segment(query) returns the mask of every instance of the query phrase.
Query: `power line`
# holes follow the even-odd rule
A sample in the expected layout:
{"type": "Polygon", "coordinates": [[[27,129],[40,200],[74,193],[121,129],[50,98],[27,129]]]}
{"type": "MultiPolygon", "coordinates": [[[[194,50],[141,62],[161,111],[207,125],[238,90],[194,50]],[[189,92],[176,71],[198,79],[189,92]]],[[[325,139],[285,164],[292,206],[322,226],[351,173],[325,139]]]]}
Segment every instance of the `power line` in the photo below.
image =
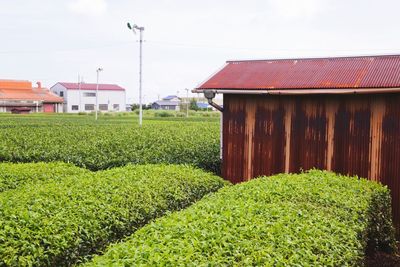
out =
{"type": "Polygon", "coordinates": [[[59,49],[51,50],[53,49],[39,50],[16,50],[4,51],[0,51],[0,54],[11,54],[22,53],[26,54],[45,53],[59,53],[68,52],[81,51],[99,49],[115,47],[118,47],[131,45],[135,42],[119,42],[121,43],[108,44],[100,46],[83,47],[77,48],[71,48],[59,49]]]}
{"type": "Polygon", "coordinates": [[[179,43],[175,43],[160,41],[148,41],[147,40],[148,44],[162,45],[182,47],[193,48],[201,48],[220,49],[243,50],[259,51],[276,52],[316,52],[314,51],[323,52],[350,52],[369,51],[373,52],[382,51],[396,51],[400,52],[400,48],[391,49],[387,48],[375,48],[369,49],[371,48],[349,49],[323,49],[305,48],[301,49],[293,48],[273,48],[251,47],[241,47],[225,46],[203,45],[197,44],[179,43]]]}
{"type": "MultiPolygon", "coordinates": [[[[147,45],[165,46],[180,47],[200,49],[222,49],[236,51],[242,50],[240,51],[265,52],[318,52],[341,53],[351,52],[384,53],[389,52],[396,53],[400,53],[400,48],[369,48],[347,49],[333,49],[325,48],[327,49],[305,48],[276,48],[254,47],[239,47],[231,46],[213,45],[193,43],[179,43],[162,41],[154,40],[146,40],[147,45]]],[[[76,48],[54,49],[32,50],[18,50],[0,51],[0,54],[25,54],[48,53],[59,53],[91,50],[112,48],[132,45],[132,44],[136,42],[129,41],[131,42],[120,42],[111,44],[107,44],[99,46],[81,47],[76,48]]]]}

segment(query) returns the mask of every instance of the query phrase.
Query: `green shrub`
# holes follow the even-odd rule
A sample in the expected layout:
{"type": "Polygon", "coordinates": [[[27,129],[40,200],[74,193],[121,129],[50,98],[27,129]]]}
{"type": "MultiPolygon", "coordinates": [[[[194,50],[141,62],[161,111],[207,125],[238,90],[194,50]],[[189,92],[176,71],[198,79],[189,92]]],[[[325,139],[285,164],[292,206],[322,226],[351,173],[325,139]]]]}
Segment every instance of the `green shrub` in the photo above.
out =
{"type": "Polygon", "coordinates": [[[123,242],[109,247],[105,255],[96,257],[88,266],[230,266],[354,266],[361,265],[368,242],[375,248],[394,250],[394,234],[391,222],[389,189],[378,184],[362,179],[344,177],[327,172],[313,170],[299,175],[287,174],[257,179],[231,187],[225,187],[218,192],[203,199],[187,209],[159,219],[141,229],[123,242]]]}
{"type": "Polygon", "coordinates": [[[176,117],[186,117],[186,113],[182,112],[177,112],[176,115],[176,117]]]}
{"type": "Polygon", "coordinates": [[[61,180],[48,180],[44,182],[33,184],[28,184],[15,190],[6,191],[0,194],[0,265],[15,266],[61,266],[70,265],[90,257],[90,255],[104,248],[108,243],[116,241],[138,229],[151,220],[162,215],[167,211],[178,210],[186,207],[206,194],[217,190],[227,183],[220,178],[192,167],[181,165],[142,165],[140,166],[130,166],[76,176],[65,177],[61,180]]]}
{"type": "Polygon", "coordinates": [[[27,183],[34,183],[40,181],[45,181],[54,179],[59,180],[63,178],[68,176],[84,174],[89,172],[88,170],[77,167],[71,164],[56,162],[52,163],[27,163],[23,164],[5,163],[0,163],[0,192],[11,189],[17,188],[27,183]]]}
{"type": "Polygon", "coordinates": [[[172,112],[164,111],[158,111],[154,113],[154,116],[157,117],[174,117],[174,114],[172,112]]]}

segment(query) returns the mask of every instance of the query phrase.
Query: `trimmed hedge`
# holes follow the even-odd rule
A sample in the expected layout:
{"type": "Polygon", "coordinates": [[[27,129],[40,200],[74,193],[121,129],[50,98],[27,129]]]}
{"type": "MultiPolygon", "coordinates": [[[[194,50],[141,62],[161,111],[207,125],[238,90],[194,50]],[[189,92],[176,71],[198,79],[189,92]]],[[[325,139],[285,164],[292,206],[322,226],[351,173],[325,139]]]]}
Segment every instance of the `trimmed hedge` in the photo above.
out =
{"type": "Polygon", "coordinates": [[[361,264],[368,244],[376,249],[394,250],[394,231],[391,223],[390,204],[390,197],[388,189],[376,183],[362,179],[345,177],[328,172],[313,170],[302,174],[286,174],[257,179],[231,187],[225,187],[218,192],[203,199],[187,209],[159,219],[136,232],[124,242],[110,247],[103,256],[98,256],[86,266],[254,266],[352,266],[361,264]]]}
{"type": "Polygon", "coordinates": [[[89,258],[94,253],[104,248],[108,243],[116,241],[138,229],[151,220],[163,215],[165,212],[182,209],[207,194],[217,190],[226,184],[222,179],[213,175],[191,167],[182,165],[142,165],[140,166],[129,166],[93,173],[71,176],[56,180],[49,180],[26,185],[14,190],[5,191],[0,196],[0,265],[25,266],[60,266],[71,265],[89,258]]]}
{"type": "Polygon", "coordinates": [[[27,183],[34,183],[40,181],[45,181],[53,179],[62,179],[67,176],[84,174],[89,172],[88,170],[77,167],[71,164],[57,162],[51,163],[28,163],[24,164],[4,163],[0,163],[0,193],[7,190],[14,189],[27,183]]]}
{"type": "Polygon", "coordinates": [[[138,127],[133,118],[121,120],[116,117],[102,118],[98,123],[94,123],[94,119],[89,120],[80,120],[79,117],[58,116],[58,123],[49,119],[54,117],[32,117],[28,116],[16,119],[0,120],[0,162],[49,162],[60,161],[68,163],[95,171],[124,166],[128,164],[157,164],[161,163],[176,164],[189,164],[218,174],[220,170],[219,145],[219,121],[192,122],[188,121],[146,121],[142,128],[138,127]],[[24,135],[22,132],[30,133],[24,135]]]}

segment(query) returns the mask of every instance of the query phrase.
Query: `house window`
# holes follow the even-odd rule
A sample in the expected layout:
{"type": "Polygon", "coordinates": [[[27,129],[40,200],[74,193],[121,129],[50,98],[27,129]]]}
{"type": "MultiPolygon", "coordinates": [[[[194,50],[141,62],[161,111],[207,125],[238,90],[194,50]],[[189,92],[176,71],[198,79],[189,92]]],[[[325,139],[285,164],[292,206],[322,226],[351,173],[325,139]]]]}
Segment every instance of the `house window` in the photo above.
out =
{"type": "Polygon", "coordinates": [[[113,104],[113,110],[119,110],[119,104],[113,104]]]}
{"type": "Polygon", "coordinates": [[[64,96],[64,92],[62,91],[61,90],[59,94],[61,98],[62,97],[64,96]]]}
{"type": "Polygon", "coordinates": [[[82,96],[87,97],[96,97],[96,93],[90,92],[86,92],[82,94],[84,95],[82,96]]]}
{"type": "Polygon", "coordinates": [[[108,109],[108,104],[99,104],[99,110],[103,111],[107,111],[108,109]]]}
{"type": "Polygon", "coordinates": [[[93,111],[95,107],[95,105],[93,104],[85,104],[85,110],[88,111],[93,111]]]}
{"type": "Polygon", "coordinates": [[[75,111],[79,110],[79,106],[77,105],[73,105],[72,104],[71,109],[75,111]]]}

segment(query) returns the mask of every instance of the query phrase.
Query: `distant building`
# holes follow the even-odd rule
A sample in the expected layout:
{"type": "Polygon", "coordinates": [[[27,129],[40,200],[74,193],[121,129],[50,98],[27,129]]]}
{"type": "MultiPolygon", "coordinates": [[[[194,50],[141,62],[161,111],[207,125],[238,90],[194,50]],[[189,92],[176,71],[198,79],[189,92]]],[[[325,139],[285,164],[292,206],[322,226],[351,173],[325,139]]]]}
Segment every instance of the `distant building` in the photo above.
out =
{"type": "Polygon", "coordinates": [[[181,100],[178,96],[174,95],[170,95],[160,100],[155,102],[151,104],[152,109],[159,110],[172,110],[179,111],[180,109],[181,100]]]}
{"type": "Polygon", "coordinates": [[[180,106],[180,102],[178,101],[167,101],[161,100],[163,101],[157,101],[152,104],[152,109],[159,110],[174,110],[179,111],[180,109],[179,104],[180,106]]]}
{"type": "MultiPolygon", "coordinates": [[[[208,104],[208,102],[206,98],[197,96],[198,97],[192,96],[188,96],[190,97],[181,97],[181,102],[183,105],[184,106],[188,103],[193,102],[191,101],[196,101],[196,104],[198,108],[203,109],[207,109],[215,111],[216,109],[208,104]]],[[[219,105],[222,105],[223,103],[223,99],[221,98],[216,98],[212,100],[219,105]]]]}
{"type": "Polygon", "coordinates": [[[175,95],[169,95],[165,97],[161,100],[168,101],[176,101],[180,102],[181,100],[181,98],[175,95]]]}
{"type": "Polygon", "coordinates": [[[26,113],[35,112],[62,112],[62,107],[63,99],[54,94],[47,89],[42,87],[40,82],[37,83],[37,87],[33,87],[31,81],[11,80],[0,80],[0,112],[26,113]]]}
{"type": "MultiPolygon", "coordinates": [[[[81,111],[88,112],[95,111],[96,99],[96,84],[81,83],[81,84],[75,83],[60,82],[52,86],[50,90],[64,99],[63,110],[66,112],[72,113],[81,111]]],[[[99,84],[98,93],[98,110],[102,112],[114,111],[117,112],[126,110],[126,93],[124,88],[114,84],[99,84]]]]}
{"type": "Polygon", "coordinates": [[[197,107],[201,109],[212,109],[212,108],[208,103],[196,102],[197,107]]]}

